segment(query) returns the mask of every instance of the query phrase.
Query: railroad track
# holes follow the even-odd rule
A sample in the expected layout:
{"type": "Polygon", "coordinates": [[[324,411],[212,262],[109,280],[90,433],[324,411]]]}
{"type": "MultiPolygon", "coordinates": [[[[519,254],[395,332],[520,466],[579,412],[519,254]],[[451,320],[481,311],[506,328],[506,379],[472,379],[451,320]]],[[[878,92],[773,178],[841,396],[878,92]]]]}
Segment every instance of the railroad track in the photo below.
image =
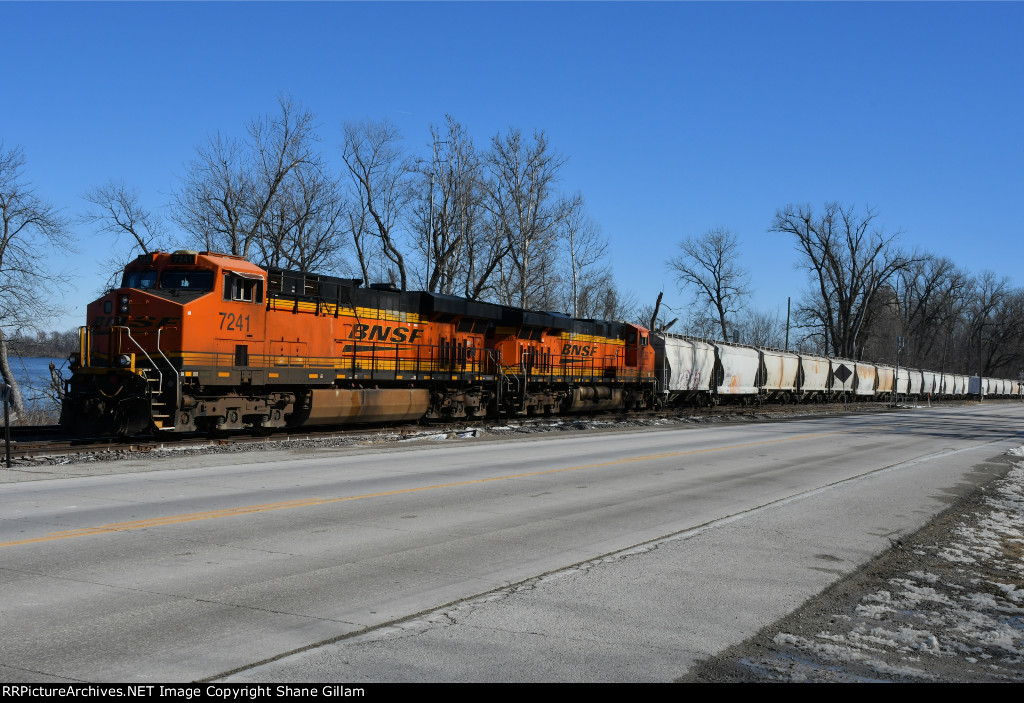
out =
{"type": "MultiPolygon", "coordinates": [[[[557,425],[564,430],[593,423],[610,424],[677,419],[687,421],[696,418],[715,418],[743,421],[797,419],[815,415],[848,412],[883,412],[891,409],[888,403],[870,401],[846,404],[838,403],[744,406],[713,406],[698,408],[676,408],[653,412],[610,412],[588,415],[581,414],[480,419],[397,425],[363,425],[341,429],[328,427],[280,430],[267,434],[236,432],[221,436],[212,436],[208,434],[152,435],[127,438],[93,437],[67,437],[54,425],[11,427],[11,461],[43,459],[88,454],[143,454],[162,449],[185,449],[235,445],[277,443],[370,436],[405,439],[446,433],[457,434],[474,429],[482,430],[512,427],[525,431],[557,425]]],[[[933,401],[933,405],[952,406],[975,403],[975,401],[933,401]]],[[[1012,400],[986,402],[1020,402],[1012,400]]]]}

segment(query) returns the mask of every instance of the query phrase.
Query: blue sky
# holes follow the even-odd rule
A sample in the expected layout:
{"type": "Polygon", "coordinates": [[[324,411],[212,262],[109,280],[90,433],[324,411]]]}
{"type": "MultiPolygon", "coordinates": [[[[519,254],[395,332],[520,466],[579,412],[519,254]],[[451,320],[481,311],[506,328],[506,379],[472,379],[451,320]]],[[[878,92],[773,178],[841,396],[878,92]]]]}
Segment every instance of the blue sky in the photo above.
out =
{"type": "MultiPolygon", "coordinates": [[[[561,186],[581,193],[609,241],[617,281],[644,303],[664,288],[669,306],[686,304],[663,264],[683,237],[721,226],[735,231],[744,246],[741,263],[752,271],[757,307],[785,310],[786,296],[798,296],[805,285],[790,238],[767,231],[776,210],[792,202],[820,207],[828,200],[876,208],[885,230],[903,230],[902,243],[951,257],[973,273],[990,270],[1020,281],[1021,206],[1024,199],[1024,4],[1020,3],[265,3],[0,3],[4,56],[0,141],[23,147],[37,192],[72,216],[84,210],[83,192],[114,177],[137,187],[148,206],[163,210],[196,146],[216,131],[240,135],[247,121],[275,110],[278,95],[289,94],[318,115],[326,152],[335,161],[344,120],[389,118],[398,125],[411,148],[426,149],[428,126],[450,114],[467,126],[479,146],[509,126],[546,131],[554,148],[569,158],[561,186]]],[[[72,269],[74,284],[62,301],[70,311],[47,327],[67,328],[84,323],[84,304],[103,285],[96,263],[113,244],[76,225],[77,255],[48,255],[48,266],[72,269]]]]}

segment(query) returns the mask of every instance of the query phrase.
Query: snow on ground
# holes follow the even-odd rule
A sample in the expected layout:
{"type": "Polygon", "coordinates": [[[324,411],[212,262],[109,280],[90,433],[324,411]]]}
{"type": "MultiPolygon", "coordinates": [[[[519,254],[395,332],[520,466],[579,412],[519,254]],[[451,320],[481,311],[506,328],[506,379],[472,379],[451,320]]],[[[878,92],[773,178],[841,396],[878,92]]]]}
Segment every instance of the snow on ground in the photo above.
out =
{"type": "MultiPolygon", "coordinates": [[[[881,576],[862,576],[862,582],[869,587],[853,600],[828,601],[825,610],[818,603],[797,613],[732,652],[707,663],[688,680],[753,680],[826,682],[855,681],[1024,681],[1024,463],[1015,463],[1006,476],[985,488],[983,498],[949,525],[925,528],[902,554],[896,548],[876,566],[881,576]]],[[[1024,446],[1006,452],[1013,457],[1024,456],[1024,446]]]]}

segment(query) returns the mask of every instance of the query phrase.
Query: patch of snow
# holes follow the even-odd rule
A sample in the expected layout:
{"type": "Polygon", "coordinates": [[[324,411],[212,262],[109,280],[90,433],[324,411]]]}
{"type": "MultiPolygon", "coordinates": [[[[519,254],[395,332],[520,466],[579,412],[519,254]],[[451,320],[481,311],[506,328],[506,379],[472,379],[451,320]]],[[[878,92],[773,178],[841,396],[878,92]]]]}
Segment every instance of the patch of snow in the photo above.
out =
{"type": "Polygon", "coordinates": [[[895,609],[884,605],[870,605],[858,604],[856,607],[856,613],[861,616],[876,619],[881,619],[885,613],[893,613],[897,612],[895,609]]]}
{"type": "Polygon", "coordinates": [[[1020,588],[1013,584],[1004,584],[997,582],[989,582],[993,585],[1002,590],[1006,598],[1015,603],[1024,601],[1024,589],[1020,588]]]}
{"type": "Polygon", "coordinates": [[[892,602],[892,596],[890,592],[883,589],[875,594],[869,594],[863,597],[862,600],[871,602],[872,601],[886,603],[892,602]]]}
{"type": "Polygon", "coordinates": [[[951,562],[969,564],[977,563],[975,559],[964,554],[963,550],[951,548],[945,548],[939,551],[939,556],[944,559],[951,562]]]}

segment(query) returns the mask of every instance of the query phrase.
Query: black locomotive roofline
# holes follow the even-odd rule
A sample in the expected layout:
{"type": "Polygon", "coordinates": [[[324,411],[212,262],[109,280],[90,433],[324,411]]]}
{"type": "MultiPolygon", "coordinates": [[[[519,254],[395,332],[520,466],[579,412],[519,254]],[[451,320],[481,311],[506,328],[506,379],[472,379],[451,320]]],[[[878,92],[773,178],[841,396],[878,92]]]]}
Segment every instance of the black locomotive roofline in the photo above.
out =
{"type": "Polygon", "coordinates": [[[279,298],[327,302],[356,307],[393,310],[400,313],[417,313],[425,317],[436,315],[441,319],[472,318],[509,326],[564,331],[572,334],[595,335],[612,338],[623,338],[626,323],[615,321],[573,318],[565,313],[524,309],[433,292],[417,291],[399,291],[390,284],[374,284],[369,288],[362,287],[362,280],[335,277],[277,268],[268,268],[268,295],[279,298]]]}

